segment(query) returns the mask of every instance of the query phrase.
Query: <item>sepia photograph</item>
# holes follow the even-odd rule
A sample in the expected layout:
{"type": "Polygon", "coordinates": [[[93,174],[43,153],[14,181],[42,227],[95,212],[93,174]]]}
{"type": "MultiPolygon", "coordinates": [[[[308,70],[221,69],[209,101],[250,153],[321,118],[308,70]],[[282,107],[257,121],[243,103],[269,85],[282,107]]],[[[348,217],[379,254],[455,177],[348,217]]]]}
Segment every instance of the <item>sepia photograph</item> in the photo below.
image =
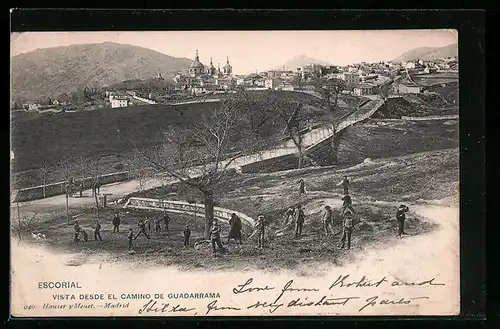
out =
{"type": "Polygon", "coordinates": [[[158,316],[293,316],[456,315],[460,314],[459,131],[459,84],[458,31],[445,29],[400,30],[31,32],[11,32],[10,180],[11,314],[17,317],[158,316]]]}

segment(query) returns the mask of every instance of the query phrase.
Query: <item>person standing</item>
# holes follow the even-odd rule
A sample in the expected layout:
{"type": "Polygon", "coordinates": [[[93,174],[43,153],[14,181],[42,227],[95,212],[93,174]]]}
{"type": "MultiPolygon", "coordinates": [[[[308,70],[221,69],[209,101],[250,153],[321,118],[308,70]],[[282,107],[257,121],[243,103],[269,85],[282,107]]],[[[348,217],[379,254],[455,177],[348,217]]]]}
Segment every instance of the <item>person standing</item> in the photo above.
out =
{"type": "Polygon", "coordinates": [[[342,250],[345,246],[345,242],[347,238],[347,249],[350,249],[352,232],[354,224],[354,213],[348,208],[346,208],[343,213],[343,231],[341,241],[341,248],[342,250]]]}
{"type": "Polygon", "coordinates": [[[155,232],[161,232],[161,229],[160,218],[155,218],[154,220],[155,228],[155,232]]]}
{"type": "Polygon", "coordinates": [[[409,211],[409,208],[405,205],[400,205],[396,213],[396,217],[398,224],[398,235],[401,239],[403,235],[407,235],[406,234],[404,231],[404,222],[406,218],[405,213],[409,211]]]}
{"type": "Polygon", "coordinates": [[[302,179],[300,179],[299,182],[299,196],[304,195],[306,194],[305,185],[305,181],[302,179]]]}
{"type": "Polygon", "coordinates": [[[300,204],[297,208],[297,217],[295,231],[295,236],[297,237],[301,235],[302,235],[302,231],[303,225],[305,221],[305,215],[301,205],[300,204]]]}
{"type": "Polygon", "coordinates": [[[295,208],[293,207],[289,207],[285,213],[285,218],[284,226],[287,226],[290,221],[291,220],[292,220],[295,214],[295,208]]]}
{"type": "Polygon", "coordinates": [[[169,231],[169,223],[171,219],[168,215],[167,212],[164,211],[163,218],[164,225],[165,231],[169,231]]]}
{"type": "Polygon", "coordinates": [[[254,227],[254,233],[252,233],[252,237],[256,233],[258,237],[258,247],[263,249],[264,245],[265,227],[265,222],[264,215],[260,213],[257,217],[257,219],[256,223],[254,227]]]}
{"type": "Polygon", "coordinates": [[[133,229],[131,228],[129,228],[129,232],[127,237],[128,241],[128,248],[129,250],[133,250],[133,241],[132,243],[133,237],[133,229]]]}
{"type": "Polygon", "coordinates": [[[211,243],[214,256],[216,256],[216,244],[219,251],[223,252],[224,248],[223,248],[220,236],[221,231],[221,227],[219,226],[218,221],[217,219],[214,219],[212,224],[211,233],[211,243]]]}
{"type": "Polygon", "coordinates": [[[344,195],[348,195],[349,193],[349,182],[350,184],[348,177],[346,176],[344,176],[342,183],[342,184],[344,195]]]}
{"type": "Polygon", "coordinates": [[[147,239],[151,239],[150,238],[146,231],[146,223],[141,219],[137,225],[139,226],[139,231],[135,237],[134,236],[134,240],[138,238],[138,237],[141,233],[146,236],[147,239]]]}
{"type": "Polygon", "coordinates": [[[113,227],[113,233],[118,232],[119,232],[119,228],[121,221],[121,220],[117,211],[116,210],[112,221],[113,227]]]}
{"type": "Polygon", "coordinates": [[[151,221],[148,219],[146,219],[145,222],[147,229],[148,232],[151,232],[151,221]]]}
{"type": "Polygon", "coordinates": [[[189,240],[191,233],[190,226],[188,225],[186,225],[184,230],[183,231],[184,241],[184,245],[185,247],[189,246],[189,240]]]}
{"type": "Polygon", "coordinates": [[[333,211],[330,206],[326,205],[325,208],[323,215],[323,222],[324,228],[326,235],[329,235],[334,232],[333,231],[332,225],[333,221],[333,211]]]}
{"type": "Polygon", "coordinates": [[[239,241],[240,244],[242,244],[242,233],[241,235],[242,226],[241,219],[234,213],[232,213],[230,218],[229,223],[231,227],[227,242],[228,244],[231,238],[232,238],[239,241]]]}
{"type": "Polygon", "coordinates": [[[101,224],[100,224],[99,220],[96,220],[96,221],[94,229],[94,236],[95,240],[99,240],[102,241],[102,238],[100,232],[101,228],[101,224]]]}
{"type": "Polygon", "coordinates": [[[79,232],[80,234],[81,229],[78,222],[79,221],[75,221],[74,226],[74,242],[78,242],[80,241],[79,236],[79,232]]]}

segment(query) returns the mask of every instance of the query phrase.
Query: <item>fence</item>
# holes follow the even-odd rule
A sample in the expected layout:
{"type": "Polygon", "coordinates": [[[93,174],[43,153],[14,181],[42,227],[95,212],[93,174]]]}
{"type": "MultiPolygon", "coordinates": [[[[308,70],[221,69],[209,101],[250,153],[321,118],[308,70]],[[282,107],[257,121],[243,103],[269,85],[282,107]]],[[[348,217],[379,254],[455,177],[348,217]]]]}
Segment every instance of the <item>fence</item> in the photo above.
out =
{"type": "MultiPolygon", "coordinates": [[[[128,208],[144,210],[163,211],[177,213],[183,213],[190,214],[201,217],[205,217],[205,206],[202,204],[191,203],[180,201],[163,200],[157,199],[131,197],[124,206],[124,208],[128,208]]],[[[226,222],[231,218],[231,214],[235,213],[239,217],[248,225],[252,227],[255,225],[255,220],[243,213],[224,208],[214,207],[214,217],[218,219],[226,222]]]]}
{"type": "MultiPolygon", "coordinates": [[[[35,200],[58,195],[65,194],[65,188],[66,182],[59,182],[45,185],[45,197],[44,194],[44,185],[39,186],[21,189],[17,190],[16,194],[13,198],[14,202],[21,202],[35,200]]],[[[122,172],[118,172],[99,176],[99,182],[101,185],[124,181],[128,180],[133,173],[126,171],[122,172]]],[[[84,186],[90,187],[91,182],[95,182],[95,178],[91,177],[88,177],[83,179],[84,186]]],[[[80,186],[83,180],[74,180],[75,186],[80,186]]]]}

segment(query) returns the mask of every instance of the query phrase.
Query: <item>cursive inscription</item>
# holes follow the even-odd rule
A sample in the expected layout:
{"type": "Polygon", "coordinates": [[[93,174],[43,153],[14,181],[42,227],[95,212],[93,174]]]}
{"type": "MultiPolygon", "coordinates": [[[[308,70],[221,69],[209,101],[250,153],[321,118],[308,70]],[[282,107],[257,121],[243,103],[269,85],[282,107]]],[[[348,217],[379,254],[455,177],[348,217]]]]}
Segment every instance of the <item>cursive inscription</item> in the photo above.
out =
{"type": "Polygon", "coordinates": [[[262,291],[273,290],[276,288],[274,287],[270,287],[266,285],[265,287],[249,287],[249,285],[253,282],[253,278],[249,278],[244,284],[238,285],[237,284],[237,288],[233,288],[233,292],[234,294],[238,294],[254,292],[262,291]]]}
{"type": "Polygon", "coordinates": [[[169,303],[164,303],[158,304],[156,300],[151,299],[139,309],[138,313],[140,314],[147,313],[168,313],[183,312],[187,312],[195,310],[194,308],[188,308],[184,307],[179,304],[171,306],[169,303]]]}
{"type": "Polygon", "coordinates": [[[297,307],[320,306],[327,306],[340,305],[345,306],[350,300],[355,299],[359,299],[359,297],[345,297],[331,298],[327,298],[327,296],[323,296],[319,301],[308,301],[306,296],[304,300],[303,299],[302,301],[300,297],[289,302],[287,306],[288,307],[297,307]]]}
{"type": "Polygon", "coordinates": [[[357,311],[360,312],[364,310],[364,309],[368,307],[372,307],[378,305],[406,305],[411,304],[413,299],[428,299],[428,297],[418,297],[408,298],[384,299],[380,299],[379,296],[373,296],[371,297],[366,299],[365,302],[364,306],[363,306],[357,311]]]}
{"type": "Polygon", "coordinates": [[[443,286],[446,284],[442,283],[436,283],[434,282],[435,278],[432,278],[432,279],[419,282],[405,282],[402,280],[396,280],[391,283],[391,286],[427,286],[425,285],[434,286],[443,286]]]}
{"type": "Polygon", "coordinates": [[[347,288],[351,287],[355,288],[366,287],[378,287],[383,283],[389,281],[384,277],[380,279],[381,280],[375,281],[367,280],[365,276],[358,280],[349,282],[346,280],[348,279],[350,275],[340,275],[329,288],[330,290],[335,287],[347,287],[347,288]]]}
{"type": "Polygon", "coordinates": [[[217,305],[218,300],[214,300],[207,305],[207,310],[205,314],[208,315],[211,311],[230,310],[241,310],[240,308],[228,306],[221,306],[217,305]]]}

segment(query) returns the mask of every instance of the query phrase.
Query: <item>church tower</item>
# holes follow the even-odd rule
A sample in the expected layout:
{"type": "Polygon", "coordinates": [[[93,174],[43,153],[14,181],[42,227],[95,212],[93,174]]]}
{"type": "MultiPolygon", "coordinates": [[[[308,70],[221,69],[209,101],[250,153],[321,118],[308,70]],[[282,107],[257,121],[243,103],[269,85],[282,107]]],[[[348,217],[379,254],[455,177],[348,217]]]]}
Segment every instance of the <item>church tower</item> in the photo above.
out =
{"type": "Polygon", "coordinates": [[[191,64],[189,70],[189,72],[192,77],[196,77],[202,74],[203,74],[204,68],[205,68],[203,64],[199,61],[198,50],[196,50],[196,55],[195,60],[191,64]]]}
{"type": "Polygon", "coordinates": [[[229,58],[227,56],[227,62],[225,66],[223,67],[223,71],[224,75],[231,75],[232,73],[232,67],[229,62],[229,58]]]}

